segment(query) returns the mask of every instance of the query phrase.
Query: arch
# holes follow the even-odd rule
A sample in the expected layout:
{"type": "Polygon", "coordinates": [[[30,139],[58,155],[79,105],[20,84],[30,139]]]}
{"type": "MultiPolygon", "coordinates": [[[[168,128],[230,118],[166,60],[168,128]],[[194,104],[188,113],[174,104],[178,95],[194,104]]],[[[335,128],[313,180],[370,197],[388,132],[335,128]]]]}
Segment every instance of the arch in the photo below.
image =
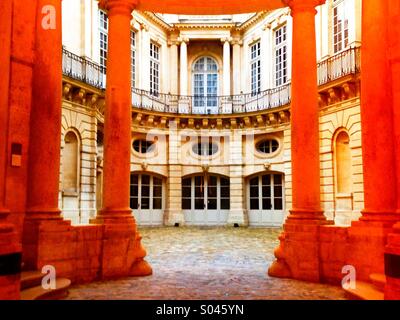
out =
{"type": "Polygon", "coordinates": [[[347,193],[351,193],[352,189],[352,160],[350,144],[350,136],[345,128],[339,128],[335,134],[333,140],[334,150],[334,154],[336,185],[336,192],[340,194],[347,193]]]}
{"type": "Polygon", "coordinates": [[[64,136],[64,145],[62,157],[62,187],[63,193],[77,193],[79,189],[80,171],[80,160],[81,156],[80,151],[81,141],[79,133],[73,129],[69,129],[64,136]]]}

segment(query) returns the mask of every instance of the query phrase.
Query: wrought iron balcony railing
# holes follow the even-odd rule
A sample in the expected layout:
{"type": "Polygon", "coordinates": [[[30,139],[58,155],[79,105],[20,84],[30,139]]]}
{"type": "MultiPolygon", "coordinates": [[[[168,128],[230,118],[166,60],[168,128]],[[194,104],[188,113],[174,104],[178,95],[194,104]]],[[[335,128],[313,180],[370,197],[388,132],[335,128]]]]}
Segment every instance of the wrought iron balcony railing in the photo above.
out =
{"type": "MultiPolygon", "coordinates": [[[[254,93],[226,96],[188,96],[156,93],[134,88],[132,90],[132,105],[137,108],[162,112],[182,114],[228,114],[250,112],[269,109],[286,105],[290,103],[291,99],[291,83],[276,88],[254,93]]],[[[318,85],[322,85],[348,75],[360,72],[360,47],[355,47],[347,50],[337,55],[331,57],[318,63],[318,85]]],[[[69,77],[83,82],[100,89],[104,89],[106,77],[104,68],[88,60],[63,49],[63,74],[69,77]]]]}
{"type": "Polygon", "coordinates": [[[335,80],[343,77],[347,75],[354,74],[360,72],[361,54],[361,47],[354,47],[326,59],[318,63],[317,67],[318,73],[318,85],[322,85],[335,80]]]}

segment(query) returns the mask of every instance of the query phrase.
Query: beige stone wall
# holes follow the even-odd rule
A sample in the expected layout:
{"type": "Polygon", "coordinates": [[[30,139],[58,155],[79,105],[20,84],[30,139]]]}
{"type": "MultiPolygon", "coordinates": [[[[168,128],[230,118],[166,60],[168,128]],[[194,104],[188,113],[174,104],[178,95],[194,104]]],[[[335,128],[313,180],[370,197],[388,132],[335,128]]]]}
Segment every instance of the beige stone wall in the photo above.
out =
{"type": "Polygon", "coordinates": [[[86,108],[79,104],[63,101],[62,116],[61,157],[60,184],[59,206],[62,211],[63,217],[72,221],[73,224],[88,224],[90,218],[95,216],[96,212],[96,161],[97,156],[96,143],[97,121],[93,111],[86,108]],[[77,192],[73,194],[66,193],[63,189],[63,164],[63,154],[65,142],[65,134],[71,130],[77,134],[79,147],[78,176],[79,175],[77,192]]]}
{"type": "MultiPolygon", "coordinates": [[[[181,178],[205,172],[229,177],[231,185],[231,209],[228,218],[228,225],[236,224],[248,225],[248,182],[250,177],[270,172],[278,172],[284,174],[285,213],[291,209],[292,186],[291,181],[291,141],[289,124],[271,124],[261,128],[211,129],[182,128],[176,122],[170,122],[169,129],[159,127],[157,123],[150,127],[144,127],[137,123],[132,125],[132,142],[136,139],[147,139],[155,142],[154,151],[148,154],[141,154],[132,149],[131,172],[152,174],[163,178],[165,199],[164,208],[164,225],[185,224],[181,206],[181,178]],[[202,137],[210,137],[220,146],[215,156],[203,158],[193,153],[192,146],[202,137]],[[273,138],[279,141],[279,149],[271,155],[262,154],[256,150],[257,143],[266,138],[273,138]]],[[[323,108],[320,112],[321,202],[327,218],[334,219],[337,225],[347,225],[358,218],[363,207],[363,187],[361,149],[360,103],[359,98],[354,98],[323,108]],[[349,133],[351,154],[351,194],[338,194],[335,167],[335,138],[339,129],[349,133]]],[[[75,224],[88,223],[90,217],[95,216],[98,205],[101,179],[97,178],[98,167],[97,158],[102,156],[101,147],[96,144],[98,118],[93,110],[76,103],[63,101],[60,189],[60,206],[66,219],[70,219],[75,224]],[[79,138],[80,151],[79,174],[79,188],[76,196],[64,195],[62,188],[62,171],[65,134],[72,129],[79,138]]]]}
{"type": "Polygon", "coordinates": [[[320,141],[321,163],[321,200],[327,217],[334,219],[337,225],[349,225],[351,221],[358,218],[363,207],[363,186],[362,163],[361,136],[360,109],[360,102],[359,98],[354,98],[345,102],[331,106],[321,111],[320,116],[320,141]],[[348,173],[351,177],[352,182],[350,194],[339,194],[337,188],[337,180],[335,154],[335,141],[337,130],[343,130],[347,132],[350,138],[351,160],[351,172],[348,173]]]}

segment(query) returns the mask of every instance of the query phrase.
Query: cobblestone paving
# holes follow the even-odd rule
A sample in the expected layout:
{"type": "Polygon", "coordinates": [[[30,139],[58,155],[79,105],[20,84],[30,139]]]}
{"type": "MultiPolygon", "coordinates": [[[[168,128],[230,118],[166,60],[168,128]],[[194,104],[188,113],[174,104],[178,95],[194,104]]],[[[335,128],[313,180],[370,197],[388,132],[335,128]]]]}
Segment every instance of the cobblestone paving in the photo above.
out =
{"type": "Polygon", "coordinates": [[[148,277],[136,278],[127,278],[114,281],[97,282],[85,285],[74,286],[70,291],[69,299],[212,299],[344,299],[343,291],[338,287],[284,279],[270,278],[266,273],[268,267],[274,259],[273,252],[278,243],[277,238],[280,231],[276,229],[234,228],[140,228],[143,243],[148,252],[147,261],[152,265],[154,274],[148,277]]]}

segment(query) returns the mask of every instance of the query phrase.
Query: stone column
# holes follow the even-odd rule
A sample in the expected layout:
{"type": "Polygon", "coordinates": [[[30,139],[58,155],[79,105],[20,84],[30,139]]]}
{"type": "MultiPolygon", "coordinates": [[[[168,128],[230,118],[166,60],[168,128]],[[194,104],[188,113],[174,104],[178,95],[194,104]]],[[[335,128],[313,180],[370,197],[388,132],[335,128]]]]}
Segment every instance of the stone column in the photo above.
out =
{"type": "Polygon", "coordinates": [[[293,25],[292,88],[291,119],[292,180],[293,198],[293,205],[289,220],[325,220],[320,203],[320,170],[319,147],[319,125],[317,79],[316,44],[315,27],[315,7],[322,2],[318,0],[292,0],[287,2],[292,9],[293,25]]]}
{"type": "Polygon", "coordinates": [[[35,62],[33,69],[32,97],[32,105],[30,127],[29,162],[27,205],[27,215],[25,220],[62,220],[58,206],[59,179],[60,165],[61,131],[62,68],[62,56],[61,49],[62,45],[61,18],[61,0],[37,0],[37,22],[36,29],[35,62]],[[51,17],[48,21],[44,19],[42,8],[49,5],[55,8],[55,17],[51,17]]]}
{"type": "Polygon", "coordinates": [[[221,40],[223,44],[223,95],[226,96],[230,96],[231,94],[231,63],[230,44],[230,40],[229,38],[225,38],[221,40]]]}
{"type": "Polygon", "coordinates": [[[232,65],[233,79],[233,94],[235,95],[239,95],[241,91],[241,72],[242,74],[241,65],[241,49],[242,41],[238,39],[234,39],[232,42],[232,61],[233,67],[232,65]]]}
{"type": "Polygon", "coordinates": [[[60,167],[61,128],[62,78],[62,39],[61,0],[37,0],[34,56],[30,124],[28,176],[26,211],[23,234],[23,259],[25,268],[31,270],[41,269],[44,264],[49,263],[53,264],[56,255],[61,253],[54,250],[57,241],[43,234],[54,232],[61,234],[69,228],[70,222],[62,221],[61,212],[58,206],[60,167]]]}
{"type": "MultiPolygon", "coordinates": [[[[0,78],[0,114],[0,153],[0,259],[2,262],[0,264],[0,300],[13,299],[19,299],[20,293],[20,280],[21,248],[13,225],[7,222],[7,217],[10,213],[6,206],[5,193],[6,183],[6,171],[8,154],[7,149],[8,143],[7,139],[9,128],[8,124],[9,110],[10,71],[11,63],[12,17],[12,1],[2,1],[0,4],[0,41],[2,50],[0,52],[0,74],[3,74],[0,78]],[[14,270],[6,275],[3,274],[3,269],[12,268],[14,270]]],[[[22,14],[22,12],[17,13],[22,14]]]]}
{"type": "Polygon", "coordinates": [[[285,277],[290,276],[295,278],[313,281],[320,281],[319,261],[318,225],[326,223],[326,219],[321,208],[320,197],[320,170],[319,147],[319,125],[317,79],[316,44],[315,21],[316,7],[324,2],[319,0],[286,0],[282,2],[290,6],[293,20],[292,88],[291,121],[292,190],[292,208],[284,226],[284,232],[281,236],[281,246],[276,250],[275,254],[278,259],[271,267],[269,271],[269,275],[285,277]],[[306,238],[301,241],[296,241],[299,232],[306,234],[306,238]],[[285,241],[287,236],[292,241],[285,241]]]}
{"type": "MultiPolygon", "coordinates": [[[[388,21],[388,38],[390,41],[390,54],[389,58],[391,71],[392,92],[392,96],[394,115],[395,145],[397,172],[397,190],[400,190],[400,167],[399,163],[400,159],[400,77],[400,28],[398,22],[400,18],[400,3],[395,1],[389,1],[389,15],[390,17],[388,21]]],[[[398,273],[397,275],[392,271],[400,270],[400,264],[394,264],[395,261],[400,261],[400,222],[398,222],[393,228],[393,232],[388,237],[387,245],[385,249],[385,254],[386,275],[385,299],[400,300],[400,277],[398,273]]],[[[400,196],[397,194],[397,208],[396,213],[400,214],[400,196]]]]}
{"type": "Polygon", "coordinates": [[[181,39],[180,50],[180,95],[188,95],[188,70],[187,43],[190,41],[187,39],[181,39]]]}
{"type": "Polygon", "coordinates": [[[109,0],[105,3],[105,7],[108,11],[109,23],[109,45],[107,64],[107,77],[104,138],[103,199],[103,206],[95,222],[105,224],[103,245],[102,268],[102,277],[107,278],[128,275],[147,275],[152,273],[151,268],[144,259],[146,253],[141,244],[141,237],[137,230],[135,221],[130,208],[130,167],[131,145],[131,96],[130,59],[130,22],[132,18],[131,14],[137,1],[133,0],[109,0]]]}
{"type": "Polygon", "coordinates": [[[364,186],[364,202],[365,208],[362,213],[360,220],[379,221],[395,219],[394,214],[396,210],[396,179],[394,174],[395,168],[393,113],[391,106],[391,78],[389,68],[389,58],[387,49],[388,45],[388,32],[386,26],[386,22],[388,14],[387,1],[380,0],[369,2],[364,0],[362,15],[362,63],[361,100],[361,116],[364,186]]]}
{"type": "Polygon", "coordinates": [[[172,95],[177,95],[178,93],[178,43],[175,38],[175,40],[170,40],[168,44],[169,44],[170,55],[169,64],[170,62],[169,68],[170,86],[170,90],[169,90],[172,95]]]}

